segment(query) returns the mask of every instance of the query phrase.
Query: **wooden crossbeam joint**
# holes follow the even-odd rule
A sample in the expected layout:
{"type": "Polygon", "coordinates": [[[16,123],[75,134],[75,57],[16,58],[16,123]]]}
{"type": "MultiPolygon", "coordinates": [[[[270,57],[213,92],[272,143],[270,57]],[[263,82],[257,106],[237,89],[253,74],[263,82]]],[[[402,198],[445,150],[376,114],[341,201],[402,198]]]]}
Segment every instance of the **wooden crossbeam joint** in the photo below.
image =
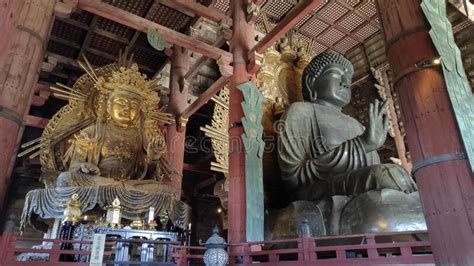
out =
{"type": "Polygon", "coordinates": [[[54,15],[63,18],[69,18],[72,13],[76,11],[78,3],[79,0],[64,0],[61,2],[57,2],[54,7],[54,15]]]}
{"type": "Polygon", "coordinates": [[[228,60],[232,60],[232,54],[228,52],[203,42],[197,40],[191,37],[158,24],[154,22],[129,12],[114,6],[102,2],[98,0],[79,0],[78,8],[82,9],[126,26],[145,33],[152,29],[156,30],[165,40],[172,44],[176,44],[180,46],[201,54],[212,59],[217,59],[220,57],[228,58],[228,60]]]}
{"type": "Polygon", "coordinates": [[[304,0],[292,9],[267,35],[252,48],[252,51],[257,51],[258,53],[262,53],[272,45],[290,30],[294,28],[298,22],[302,20],[306,15],[312,12],[314,8],[322,2],[322,0],[304,0]]]}
{"type": "Polygon", "coordinates": [[[217,65],[219,66],[219,70],[222,76],[228,77],[232,76],[233,72],[233,67],[229,64],[231,64],[231,60],[227,59],[229,58],[219,57],[216,61],[217,65]]]}
{"type": "Polygon", "coordinates": [[[218,80],[213,83],[205,92],[200,95],[200,97],[191,104],[182,112],[181,117],[188,118],[198,110],[205,104],[215,95],[226,85],[230,78],[230,76],[221,76],[218,80]]]}
{"type": "Polygon", "coordinates": [[[226,40],[230,40],[232,38],[233,32],[230,25],[226,24],[225,21],[221,21],[220,20],[218,29],[223,39],[224,38],[226,40]]]}
{"type": "Polygon", "coordinates": [[[212,21],[217,22],[221,22],[221,21],[229,26],[229,29],[232,25],[232,18],[231,18],[217,8],[211,6],[207,7],[198,3],[194,0],[173,0],[172,2],[174,6],[190,11],[194,13],[198,16],[203,17],[212,21]]]}
{"type": "Polygon", "coordinates": [[[256,74],[259,69],[260,69],[262,62],[263,58],[262,54],[255,52],[250,52],[248,56],[248,62],[249,62],[247,66],[247,72],[252,75],[256,74]]]}
{"type": "Polygon", "coordinates": [[[45,128],[49,121],[48,119],[35,116],[29,115],[26,118],[26,125],[28,126],[40,128],[45,128]]]}
{"type": "Polygon", "coordinates": [[[188,121],[190,119],[187,117],[183,117],[181,114],[176,120],[176,128],[178,132],[184,132],[188,121]]]}

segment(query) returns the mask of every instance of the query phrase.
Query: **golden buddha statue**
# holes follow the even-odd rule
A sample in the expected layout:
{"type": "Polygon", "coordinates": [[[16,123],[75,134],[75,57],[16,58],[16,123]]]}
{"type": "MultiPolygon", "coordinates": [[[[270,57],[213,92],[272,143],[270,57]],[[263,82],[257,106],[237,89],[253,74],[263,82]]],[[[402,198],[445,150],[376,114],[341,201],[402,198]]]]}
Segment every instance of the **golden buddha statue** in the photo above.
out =
{"type": "Polygon", "coordinates": [[[72,140],[72,144],[66,153],[66,158],[70,157],[70,164],[69,171],[61,174],[56,183],[58,187],[105,185],[111,186],[116,185],[132,188],[137,187],[141,189],[156,190],[163,186],[159,181],[163,179],[162,167],[167,163],[163,157],[166,150],[165,142],[160,130],[156,130],[153,135],[147,133],[147,124],[154,123],[147,116],[147,104],[158,104],[156,100],[149,100],[154,93],[148,88],[149,84],[138,71],[138,66],[134,64],[129,68],[121,68],[106,80],[102,76],[96,83],[96,88],[101,92],[99,96],[102,105],[99,109],[99,115],[96,123],[89,126],[77,133],[72,140]]]}
{"type": "Polygon", "coordinates": [[[24,144],[27,149],[21,155],[31,153],[31,157],[40,155],[43,174],[42,179],[47,188],[34,190],[28,193],[23,215],[23,222],[34,212],[42,218],[58,218],[63,201],[70,198],[72,193],[76,193],[82,205],[82,214],[98,206],[103,209],[112,203],[115,198],[119,198],[122,204],[124,218],[130,220],[143,219],[147,216],[149,207],[154,207],[157,211],[166,210],[176,225],[187,224],[189,207],[179,200],[179,189],[169,186],[171,173],[177,170],[170,166],[166,159],[166,144],[159,125],[165,123],[172,123],[175,119],[170,115],[162,112],[159,108],[159,98],[155,89],[158,85],[157,80],[149,80],[139,72],[138,66],[120,56],[119,62],[96,69],[92,69],[87,61],[87,68],[81,63],[87,74],[78,79],[72,88],[59,84],[62,88],[51,88],[58,96],[69,98],[69,104],[64,107],[50,120],[41,138],[24,144]]]}

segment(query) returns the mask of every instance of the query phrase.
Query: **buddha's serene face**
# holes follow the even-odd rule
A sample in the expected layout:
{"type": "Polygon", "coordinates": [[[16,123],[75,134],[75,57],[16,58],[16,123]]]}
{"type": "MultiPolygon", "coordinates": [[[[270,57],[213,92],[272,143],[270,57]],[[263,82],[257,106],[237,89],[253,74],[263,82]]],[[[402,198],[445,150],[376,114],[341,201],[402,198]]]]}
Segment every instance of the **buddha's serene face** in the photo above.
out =
{"type": "Polygon", "coordinates": [[[136,95],[132,93],[124,92],[113,92],[109,99],[108,112],[113,121],[114,121],[120,125],[127,126],[132,125],[139,116],[140,112],[140,106],[141,102],[140,98],[136,95]]]}
{"type": "Polygon", "coordinates": [[[328,64],[324,69],[320,76],[315,79],[311,87],[315,89],[317,93],[317,99],[321,101],[325,101],[335,106],[339,107],[343,107],[349,103],[351,99],[351,88],[352,72],[343,66],[339,64],[328,64]]]}

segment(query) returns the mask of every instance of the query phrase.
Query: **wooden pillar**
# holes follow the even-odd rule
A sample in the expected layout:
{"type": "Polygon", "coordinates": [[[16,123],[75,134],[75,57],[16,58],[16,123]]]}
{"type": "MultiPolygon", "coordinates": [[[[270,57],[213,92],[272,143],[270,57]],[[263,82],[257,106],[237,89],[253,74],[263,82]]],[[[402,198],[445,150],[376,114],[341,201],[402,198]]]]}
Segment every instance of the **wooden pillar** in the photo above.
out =
{"type": "Polygon", "coordinates": [[[411,153],[414,169],[417,164],[426,163],[427,165],[418,169],[415,173],[435,259],[437,265],[474,265],[474,179],[467,159],[453,159],[454,154],[464,153],[464,149],[446,87],[443,75],[440,68],[414,68],[415,64],[423,60],[436,58],[437,54],[428,32],[428,28],[420,6],[420,0],[377,0],[378,10],[384,28],[387,54],[395,79],[395,88],[399,97],[406,133],[408,147],[411,153]],[[433,161],[445,158],[436,164],[433,161]]]}
{"type": "Polygon", "coordinates": [[[181,194],[182,177],[184,158],[185,133],[186,121],[182,121],[181,115],[187,107],[188,87],[184,78],[189,68],[189,59],[187,50],[174,44],[171,60],[170,77],[170,94],[168,108],[168,112],[174,115],[177,119],[175,125],[168,126],[166,139],[168,151],[168,161],[178,170],[179,174],[171,176],[171,185],[181,194]]]}
{"type": "Polygon", "coordinates": [[[237,85],[249,81],[253,76],[247,72],[248,53],[255,43],[254,38],[254,25],[246,22],[246,10],[248,1],[244,0],[231,1],[231,5],[233,22],[233,35],[231,41],[231,51],[233,54],[233,74],[229,92],[229,174],[228,211],[228,239],[230,243],[246,242],[246,208],[245,161],[245,152],[241,136],[244,131],[241,122],[243,115],[243,110],[241,104],[243,100],[243,94],[237,89],[237,85]]]}
{"type": "Polygon", "coordinates": [[[47,0],[27,0],[19,17],[17,29],[15,30],[8,57],[0,66],[0,146],[2,150],[0,153],[0,208],[4,206],[5,195],[17,152],[18,144],[21,139],[23,125],[29,110],[34,90],[34,86],[37,82],[40,65],[44,52],[46,43],[45,38],[47,37],[53,17],[53,10],[55,1],[47,0]]]}
{"type": "Polygon", "coordinates": [[[10,47],[14,34],[17,23],[22,10],[26,1],[27,0],[0,0],[0,32],[2,36],[0,39],[0,62],[3,66],[7,57],[10,52],[10,47]]]}

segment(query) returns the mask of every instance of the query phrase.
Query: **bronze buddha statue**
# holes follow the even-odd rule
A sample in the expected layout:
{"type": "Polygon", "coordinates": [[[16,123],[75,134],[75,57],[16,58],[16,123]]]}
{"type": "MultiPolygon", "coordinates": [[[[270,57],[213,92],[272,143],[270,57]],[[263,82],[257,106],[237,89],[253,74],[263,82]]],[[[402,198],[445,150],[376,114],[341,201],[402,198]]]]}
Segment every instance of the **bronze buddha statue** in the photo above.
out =
{"type": "MultiPolygon", "coordinates": [[[[379,204],[376,200],[370,201],[375,197],[388,199],[387,193],[396,198],[396,202],[404,201],[405,195],[410,203],[417,205],[414,209],[421,208],[417,196],[417,188],[411,176],[400,166],[393,164],[381,164],[376,150],[384,144],[388,130],[387,103],[376,100],[370,106],[368,127],[364,128],[359,122],[341,111],[343,107],[349,103],[351,98],[351,82],[354,68],[348,59],[334,52],[328,51],[315,57],[304,70],[302,80],[304,102],[293,103],[283,115],[278,142],[278,161],[282,173],[281,178],[293,202],[304,202],[305,209],[311,209],[310,205],[316,203],[321,211],[320,217],[324,217],[326,230],[322,234],[362,233],[373,230],[382,230],[372,225],[361,225],[360,223],[371,223],[376,221],[363,221],[367,218],[360,218],[361,221],[348,220],[355,210],[347,207],[360,208],[379,204]],[[368,200],[368,204],[360,204],[368,200]],[[374,196],[375,191],[378,196],[374,196]]],[[[410,220],[406,223],[424,226],[421,209],[415,213],[415,222],[410,220]]],[[[370,212],[370,209],[357,209],[359,213],[370,212]]],[[[396,214],[401,210],[395,210],[396,214]]]]}
{"type": "Polygon", "coordinates": [[[356,120],[349,116],[342,113],[341,109],[351,101],[351,83],[353,71],[351,63],[341,55],[330,52],[325,52],[314,58],[303,73],[303,92],[304,102],[293,103],[282,117],[284,127],[279,136],[279,164],[282,171],[282,178],[291,190],[296,191],[294,199],[309,200],[319,200],[322,196],[342,195],[355,196],[370,190],[387,188],[410,193],[416,190],[416,186],[409,174],[400,166],[393,164],[381,164],[376,150],[384,144],[388,130],[388,119],[386,115],[387,102],[382,103],[377,100],[369,107],[369,124],[366,129],[356,120]]]}

